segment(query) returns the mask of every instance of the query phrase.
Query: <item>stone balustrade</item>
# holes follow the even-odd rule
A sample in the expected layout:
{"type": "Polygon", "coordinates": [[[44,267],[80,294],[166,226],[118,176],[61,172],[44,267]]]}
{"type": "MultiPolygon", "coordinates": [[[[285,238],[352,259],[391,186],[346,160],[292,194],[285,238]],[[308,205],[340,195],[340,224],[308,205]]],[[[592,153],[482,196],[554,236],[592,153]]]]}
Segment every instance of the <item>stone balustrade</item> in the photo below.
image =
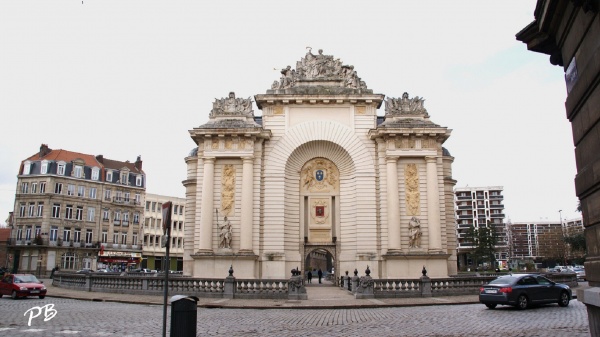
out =
{"type": "MultiPolygon", "coordinates": [[[[306,299],[306,294],[303,283],[299,276],[294,276],[290,279],[237,279],[232,276],[221,279],[179,277],[169,278],[169,292],[183,295],[210,298],[267,299],[306,299]]],[[[357,298],[396,298],[463,295],[477,295],[481,286],[496,278],[498,276],[469,276],[442,278],[431,278],[424,276],[417,279],[369,279],[368,282],[353,280],[348,276],[342,276],[342,283],[345,290],[352,280],[357,284],[351,290],[357,298]],[[359,292],[362,294],[357,294],[357,290],[362,287],[359,292]]],[[[144,276],[85,274],[66,273],[62,272],[54,274],[53,286],[86,291],[102,292],[151,294],[162,295],[165,281],[163,277],[144,276]]],[[[544,274],[551,280],[569,285],[573,288],[577,286],[576,275],[570,273],[544,274]]]]}

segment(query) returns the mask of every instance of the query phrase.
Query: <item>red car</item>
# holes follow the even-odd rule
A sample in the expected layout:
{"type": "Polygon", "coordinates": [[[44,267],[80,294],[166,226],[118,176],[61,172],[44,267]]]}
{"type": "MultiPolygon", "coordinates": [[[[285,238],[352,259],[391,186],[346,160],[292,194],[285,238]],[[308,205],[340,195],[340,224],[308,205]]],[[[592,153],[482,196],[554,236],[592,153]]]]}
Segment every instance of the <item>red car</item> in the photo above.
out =
{"type": "Polygon", "coordinates": [[[10,295],[14,299],[20,297],[37,296],[41,299],[45,298],[47,290],[45,286],[34,275],[28,274],[10,274],[4,276],[0,282],[0,298],[4,295],[10,295]]]}

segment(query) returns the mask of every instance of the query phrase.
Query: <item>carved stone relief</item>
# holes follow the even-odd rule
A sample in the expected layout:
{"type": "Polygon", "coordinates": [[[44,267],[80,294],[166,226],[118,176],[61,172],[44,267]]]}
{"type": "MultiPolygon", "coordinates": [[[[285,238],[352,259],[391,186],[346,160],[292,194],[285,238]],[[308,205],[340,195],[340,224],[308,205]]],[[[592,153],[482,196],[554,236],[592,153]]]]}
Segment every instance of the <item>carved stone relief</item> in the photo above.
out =
{"type": "Polygon", "coordinates": [[[282,115],[284,110],[283,107],[284,106],[275,106],[273,109],[273,114],[278,115],[282,115]]]}
{"type": "Polygon", "coordinates": [[[222,178],[221,185],[221,210],[224,215],[229,216],[232,212],[234,208],[235,186],[235,167],[232,165],[224,165],[223,168],[222,178]]]}
{"type": "Polygon", "coordinates": [[[301,172],[301,189],[306,192],[332,192],[338,190],[339,180],[339,171],[331,161],[322,158],[318,158],[312,160],[305,164],[305,165],[301,172]]]}
{"type": "Polygon", "coordinates": [[[412,216],[416,215],[420,215],[420,201],[419,184],[418,169],[416,164],[412,163],[405,165],[405,183],[406,203],[407,213],[412,216]]]}
{"type": "Polygon", "coordinates": [[[227,138],[226,140],[225,138],[225,149],[231,150],[233,147],[233,140],[231,138],[227,138]]]}
{"type": "Polygon", "coordinates": [[[215,139],[217,138],[213,139],[212,140],[212,148],[213,150],[217,150],[219,147],[219,139],[215,139]]]}
{"type": "Polygon", "coordinates": [[[366,107],[362,106],[357,106],[356,109],[356,114],[365,114],[366,112],[366,107]]]}

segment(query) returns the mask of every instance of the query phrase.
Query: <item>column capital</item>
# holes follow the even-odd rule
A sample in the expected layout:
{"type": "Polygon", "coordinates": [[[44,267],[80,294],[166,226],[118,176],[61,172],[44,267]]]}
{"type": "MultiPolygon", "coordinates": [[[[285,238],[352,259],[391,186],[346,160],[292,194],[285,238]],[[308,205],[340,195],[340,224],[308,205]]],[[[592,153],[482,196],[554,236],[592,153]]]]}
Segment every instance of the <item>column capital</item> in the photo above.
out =
{"type": "Polygon", "coordinates": [[[393,162],[395,163],[396,162],[399,160],[399,156],[397,155],[386,155],[386,160],[388,163],[393,162]]]}
{"type": "Polygon", "coordinates": [[[427,162],[433,162],[437,161],[437,156],[426,156],[424,157],[426,161],[427,162]]]}
{"type": "Polygon", "coordinates": [[[248,162],[253,163],[254,159],[254,156],[245,156],[241,157],[241,158],[243,162],[243,163],[247,163],[248,162]]]}
{"type": "Polygon", "coordinates": [[[210,163],[210,162],[214,163],[216,159],[216,157],[204,157],[202,158],[205,163],[210,163]]]}

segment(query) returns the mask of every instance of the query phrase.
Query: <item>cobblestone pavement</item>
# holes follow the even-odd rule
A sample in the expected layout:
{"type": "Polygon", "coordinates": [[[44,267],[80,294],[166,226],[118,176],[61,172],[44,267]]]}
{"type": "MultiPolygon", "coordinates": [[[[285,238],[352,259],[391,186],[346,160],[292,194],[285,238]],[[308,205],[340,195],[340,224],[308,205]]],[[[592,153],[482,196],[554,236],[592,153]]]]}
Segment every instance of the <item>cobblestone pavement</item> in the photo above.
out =
{"type": "MultiPolygon", "coordinates": [[[[216,309],[198,308],[197,336],[389,336],[470,336],[579,337],[590,337],[586,308],[582,303],[575,300],[566,308],[550,305],[520,311],[510,307],[500,307],[491,311],[481,304],[376,308],[324,309],[216,309]]],[[[163,307],[159,305],[85,301],[65,298],[31,298],[15,300],[4,297],[0,299],[0,336],[136,336],[162,336],[163,307]],[[27,325],[31,316],[31,326],[27,325]]],[[[167,320],[167,336],[169,332],[170,316],[167,320]]]]}

